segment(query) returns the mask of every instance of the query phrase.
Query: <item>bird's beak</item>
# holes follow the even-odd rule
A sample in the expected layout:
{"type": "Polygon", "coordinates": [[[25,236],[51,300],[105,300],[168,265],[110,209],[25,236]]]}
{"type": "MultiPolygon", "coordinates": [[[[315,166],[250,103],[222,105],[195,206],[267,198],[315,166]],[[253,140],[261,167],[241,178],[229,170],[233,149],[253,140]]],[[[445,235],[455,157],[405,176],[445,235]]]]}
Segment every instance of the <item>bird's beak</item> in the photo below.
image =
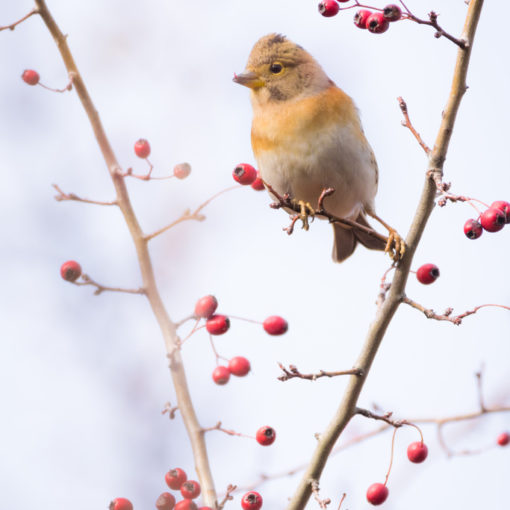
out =
{"type": "Polygon", "coordinates": [[[248,87],[252,89],[256,89],[261,87],[265,85],[265,82],[260,78],[259,78],[257,74],[251,71],[245,71],[240,74],[234,74],[233,82],[234,82],[248,87]]]}

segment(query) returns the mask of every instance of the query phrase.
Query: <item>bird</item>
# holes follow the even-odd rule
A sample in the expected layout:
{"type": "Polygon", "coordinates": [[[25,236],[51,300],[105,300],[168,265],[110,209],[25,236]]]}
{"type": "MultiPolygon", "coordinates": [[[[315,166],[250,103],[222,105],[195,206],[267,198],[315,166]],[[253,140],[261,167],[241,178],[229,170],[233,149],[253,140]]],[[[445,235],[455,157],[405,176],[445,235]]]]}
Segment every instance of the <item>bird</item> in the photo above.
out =
{"type": "Polygon", "coordinates": [[[349,225],[336,221],[332,223],[334,232],[333,261],[342,262],[352,254],[359,243],[370,249],[388,251],[396,261],[404,254],[405,244],[396,231],[376,215],[374,201],[378,185],[378,168],[374,153],[365,136],[358,111],[352,99],[331,80],[315,58],[302,47],[279,33],[271,33],[260,38],[253,46],[244,72],[234,75],[233,82],[249,87],[253,114],[251,133],[251,144],[262,180],[272,195],[289,196],[299,209],[304,228],[308,230],[308,217],[315,214],[314,206],[325,189],[333,188],[334,192],[327,200],[327,211],[336,218],[349,221],[349,225]],[[387,228],[389,234],[387,239],[374,231],[366,219],[367,215],[374,218],[387,228]]]}

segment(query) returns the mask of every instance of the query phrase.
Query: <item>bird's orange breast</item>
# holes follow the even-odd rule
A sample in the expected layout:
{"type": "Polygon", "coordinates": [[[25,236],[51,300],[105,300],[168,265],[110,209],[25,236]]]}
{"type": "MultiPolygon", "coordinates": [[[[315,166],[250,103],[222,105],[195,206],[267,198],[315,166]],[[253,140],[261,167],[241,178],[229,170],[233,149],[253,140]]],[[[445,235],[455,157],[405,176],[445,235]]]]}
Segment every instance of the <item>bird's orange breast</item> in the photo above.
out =
{"type": "Polygon", "coordinates": [[[251,135],[252,147],[255,155],[260,152],[286,147],[292,150],[292,143],[300,143],[303,137],[313,137],[331,125],[346,125],[350,124],[362,134],[357,111],[351,98],[339,88],[333,85],[319,94],[295,101],[290,100],[278,103],[270,103],[255,107],[251,135]]]}

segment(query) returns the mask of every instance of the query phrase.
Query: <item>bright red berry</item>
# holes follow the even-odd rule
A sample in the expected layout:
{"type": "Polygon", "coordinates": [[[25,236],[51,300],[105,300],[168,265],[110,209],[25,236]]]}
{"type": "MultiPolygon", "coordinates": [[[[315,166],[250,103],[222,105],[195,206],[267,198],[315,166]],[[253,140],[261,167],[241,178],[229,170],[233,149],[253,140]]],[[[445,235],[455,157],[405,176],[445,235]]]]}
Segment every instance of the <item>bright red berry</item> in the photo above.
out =
{"type": "Polygon", "coordinates": [[[140,139],[135,142],[134,148],[135,154],[139,157],[143,159],[148,157],[150,154],[151,150],[149,142],[145,139],[140,139]]]}
{"type": "Polygon", "coordinates": [[[70,282],[74,282],[80,277],[82,273],[82,269],[79,263],[75,261],[71,260],[62,264],[60,271],[61,277],[65,280],[70,282]]]}
{"type": "Polygon", "coordinates": [[[376,12],[371,14],[368,18],[366,22],[366,27],[370,32],[378,34],[387,31],[389,27],[389,22],[384,17],[383,13],[379,12],[376,12]]]}
{"type": "Polygon", "coordinates": [[[201,493],[201,489],[200,485],[197,481],[193,480],[187,480],[181,485],[180,490],[182,496],[186,499],[194,499],[198,497],[201,493]]]}
{"type": "Polygon", "coordinates": [[[263,501],[262,496],[258,493],[254,491],[251,491],[245,494],[244,494],[241,500],[241,505],[243,510],[258,510],[263,506],[263,501]]]}
{"type": "Polygon", "coordinates": [[[133,505],[128,499],[124,498],[116,498],[110,503],[109,508],[109,510],[133,510],[133,505]]]}
{"type": "Polygon", "coordinates": [[[491,207],[482,213],[480,217],[480,222],[484,230],[491,232],[495,232],[499,231],[504,227],[506,220],[506,216],[501,210],[497,209],[491,207]]]}
{"type": "Polygon", "coordinates": [[[466,236],[470,239],[476,239],[480,237],[482,235],[483,231],[482,225],[477,221],[473,219],[468,219],[464,225],[464,232],[466,236]]]}
{"type": "Polygon", "coordinates": [[[228,369],[230,373],[236,376],[240,377],[244,376],[248,374],[251,368],[250,363],[247,359],[241,356],[237,356],[229,360],[228,365],[228,369]]]}
{"type": "Polygon", "coordinates": [[[358,28],[365,29],[367,28],[366,24],[368,19],[371,15],[373,11],[365,10],[359,10],[354,16],[354,23],[358,28]]]}
{"type": "Polygon", "coordinates": [[[227,383],[229,380],[230,376],[230,372],[228,368],[224,366],[220,365],[213,370],[212,377],[214,382],[219,385],[223,385],[227,383]]]}
{"type": "Polygon", "coordinates": [[[216,314],[211,316],[206,322],[206,328],[209,333],[213,335],[220,335],[225,333],[229,329],[230,325],[230,321],[227,316],[223,315],[216,314]]]}
{"type": "Polygon", "coordinates": [[[198,508],[194,501],[190,499],[185,499],[179,502],[178,502],[174,508],[174,510],[197,510],[198,508]]]}
{"type": "Polygon", "coordinates": [[[256,435],[256,439],[258,443],[264,446],[271,445],[275,441],[276,437],[276,432],[272,427],[268,426],[263,426],[257,430],[256,435]]]}
{"type": "Polygon", "coordinates": [[[331,17],[336,15],[339,11],[339,6],[336,0],[322,0],[318,5],[318,9],[320,14],[325,17],[331,17]]]}
{"type": "Polygon", "coordinates": [[[213,315],[216,310],[218,303],[217,299],[212,295],[208,295],[201,298],[196,302],[195,307],[195,314],[197,317],[209,319],[213,315]]]}
{"type": "Polygon", "coordinates": [[[236,166],[233,172],[233,178],[238,182],[243,185],[250,185],[256,180],[257,176],[257,170],[253,166],[246,163],[241,163],[236,166]]]}
{"type": "Polygon", "coordinates": [[[499,434],[497,438],[497,441],[498,445],[503,446],[505,446],[509,444],[510,442],[510,435],[508,432],[504,432],[500,434],[499,434]]]}
{"type": "Polygon", "coordinates": [[[203,507],[199,507],[198,510],[214,510],[211,507],[207,506],[207,507],[205,506],[203,507]]]}
{"type": "Polygon", "coordinates": [[[416,275],[419,282],[423,284],[430,284],[434,282],[440,275],[439,268],[433,264],[429,263],[423,265],[417,270],[416,275]]]}
{"type": "Polygon", "coordinates": [[[173,171],[174,176],[178,178],[179,179],[184,179],[190,175],[191,171],[191,167],[189,163],[181,163],[176,165],[175,164],[173,171]]]}
{"type": "Polygon", "coordinates": [[[366,495],[367,501],[373,505],[379,505],[383,503],[387,498],[389,493],[388,489],[385,484],[379,483],[373,483],[368,489],[366,495]]]}
{"type": "Polygon", "coordinates": [[[157,510],[173,510],[176,502],[175,497],[171,494],[167,492],[163,492],[158,498],[156,501],[155,505],[157,510]]]}
{"type": "Polygon", "coordinates": [[[266,318],[263,323],[263,327],[266,332],[271,335],[281,335],[285,333],[288,329],[288,324],[286,320],[281,317],[277,316],[271,316],[266,318]]]}
{"type": "Polygon", "coordinates": [[[386,20],[390,22],[394,22],[400,20],[402,16],[402,12],[400,8],[400,7],[394,4],[391,4],[386,6],[383,10],[383,15],[386,20]]]}
{"type": "Polygon", "coordinates": [[[21,76],[23,81],[28,84],[34,86],[32,85],[37,85],[39,82],[40,77],[38,73],[34,70],[25,70],[22,74],[21,76]]]}
{"type": "Polygon", "coordinates": [[[175,490],[179,490],[182,484],[187,480],[187,476],[184,470],[180,468],[176,468],[168,471],[165,475],[165,480],[167,484],[171,489],[175,490]]]}
{"type": "Polygon", "coordinates": [[[419,441],[418,442],[414,442],[409,445],[407,449],[407,455],[409,460],[414,463],[420,463],[424,461],[427,457],[428,453],[428,448],[423,442],[419,441]]]}
{"type": "Polygon", "coordinates": [[[256,179],[252,182],[251,186],[254,190],[259,191],[261,191],[265,189],[265,187],[259,171],[257,171],[257,175],[256,179]]]}
{"type": "Polygon", "coordinates": [[[505,201],[495,201],[491,206],[491,208],[500,210],[501,211],[505,214],[506,223],[510,223],[510,203],[505,201]]]}

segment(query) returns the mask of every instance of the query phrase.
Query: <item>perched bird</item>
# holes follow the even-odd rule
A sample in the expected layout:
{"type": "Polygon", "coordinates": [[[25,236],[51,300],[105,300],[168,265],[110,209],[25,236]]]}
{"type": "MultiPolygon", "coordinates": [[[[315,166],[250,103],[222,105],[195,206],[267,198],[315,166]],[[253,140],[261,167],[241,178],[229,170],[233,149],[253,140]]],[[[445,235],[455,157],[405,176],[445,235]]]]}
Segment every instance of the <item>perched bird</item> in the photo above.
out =
{"type": "Polygon", "coordinates": [[[333,222],[334,236],[333,260],[340,263],[351,255],[359,242],[370,249],[385,250],[395,249],[394,257],[401,257],[405,246],[394,230],[375,215],[374,199],[378,184],[378,169],[374,154],[364,135],[358,112],[351,98],[334,84],[315,59],[305,50],[282,35],[276,33],[267,35],[258,40],[251,51],[245,71],[233,77],[236,83],[249,87],[253,112],[251,136],[252,147],[263,181],[280,195],[288,194],[300,205],[304,228],[308,227],[307,216],[313,214],[321,192],[331,186],[336,192],[326,200],[326,210],[338,218],[352,220],[364,227],[370,227],[364,215],[369,215],[377,219],[390,231],[388,242],[362,228],[349,228],[333,222]]]}

